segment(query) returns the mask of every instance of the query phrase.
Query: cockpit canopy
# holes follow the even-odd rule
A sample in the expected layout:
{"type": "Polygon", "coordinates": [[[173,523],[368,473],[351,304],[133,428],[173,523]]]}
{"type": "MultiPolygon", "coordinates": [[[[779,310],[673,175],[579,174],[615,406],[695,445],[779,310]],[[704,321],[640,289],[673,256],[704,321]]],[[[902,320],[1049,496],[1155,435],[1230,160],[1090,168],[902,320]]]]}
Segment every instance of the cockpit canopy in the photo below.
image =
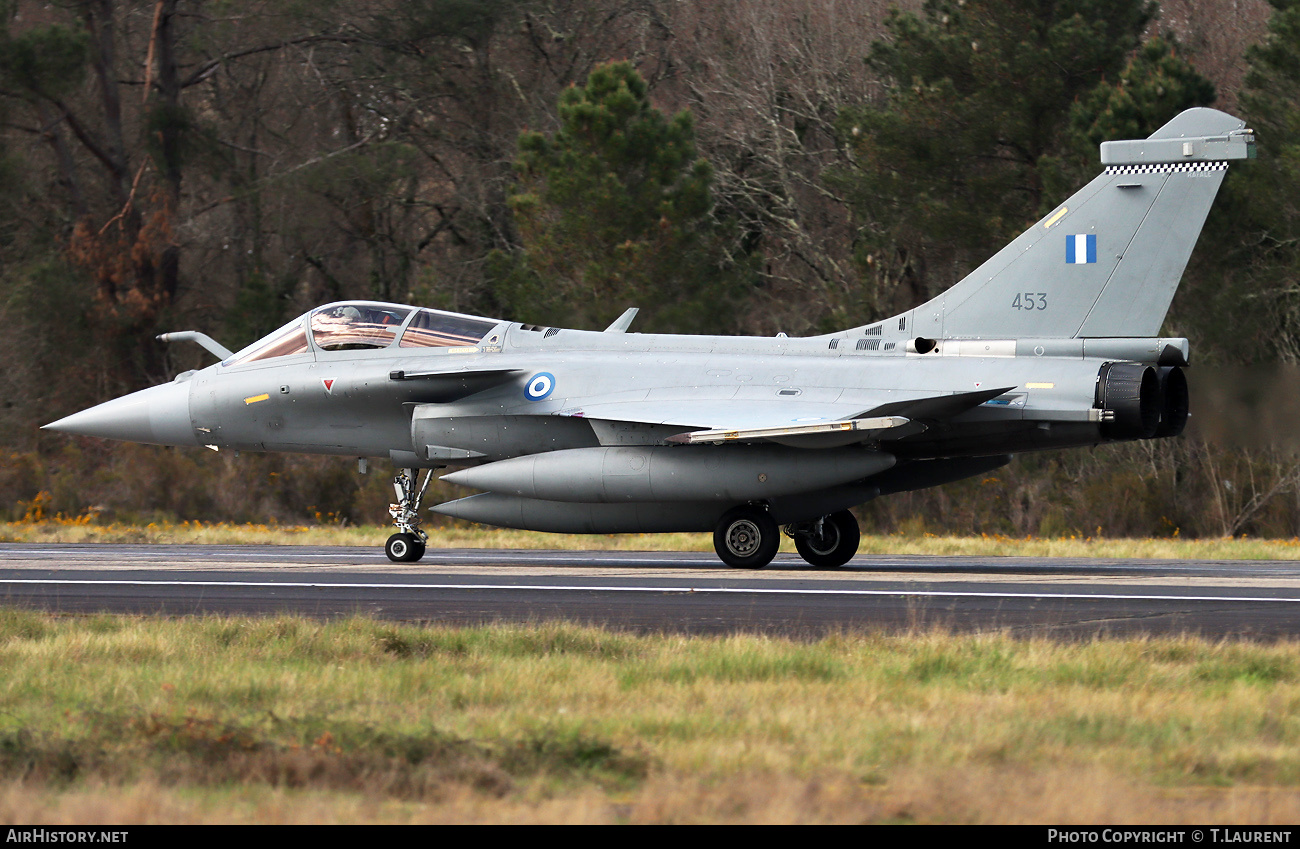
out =
{"type": "Polygon", "coordinates": [[[473,346],[478,344],[500,321],[430,309],[384,303],[357,301],[330,304],[317,308],[238,352],[222,364],[228,366],[315,351],[340,351],[390,348],[427,348],[473,346]]]}
{"type": "Polygon", "coordinates": [[[318,308],[310,314],[309,326],[315,346],[327,351],[368,349],[388,347],[393,341],[412,310],[408,308],[388,305],[357,303],[345,303],[318,308]]]}

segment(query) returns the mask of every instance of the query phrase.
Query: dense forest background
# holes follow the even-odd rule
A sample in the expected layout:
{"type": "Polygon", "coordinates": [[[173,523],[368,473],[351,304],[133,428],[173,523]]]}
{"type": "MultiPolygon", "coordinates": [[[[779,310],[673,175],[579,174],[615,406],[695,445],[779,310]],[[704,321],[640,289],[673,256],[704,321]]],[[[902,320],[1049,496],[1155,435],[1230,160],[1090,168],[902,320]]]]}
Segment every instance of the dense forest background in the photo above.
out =
{"type": "Polygon", "coordinates": [[[1300,0],[925,0],[733,0],[723,3],[664,0],[62,0],[0,0],[0,514],[261,521],[384,522],[390,489],[382,469],[360,476],[353,461],[148,448],[42,433],[41,423],[211,362],[198,346],[157,344],[156,333],[199,328],[235,350],[311,307],[338,298],[386,299],[547,324],[599,328],[633,304],[643,309],[637,330],[769,335],[818,333],[871,322],[941,292],[1096,172],[1099,141],[1144,136],[1186,107],[1208,104],[1244,117],[1259,136],[1260,159],[1230,171],[1163,331],[1193,339],[1193,429],[1183,438],[1021,458],[992,477],[880,500],[861,509],[866,527],[881,531],[1109,535],[1300,535],[1299,405],[1290,377],[1300,346],[1300,0]]]}

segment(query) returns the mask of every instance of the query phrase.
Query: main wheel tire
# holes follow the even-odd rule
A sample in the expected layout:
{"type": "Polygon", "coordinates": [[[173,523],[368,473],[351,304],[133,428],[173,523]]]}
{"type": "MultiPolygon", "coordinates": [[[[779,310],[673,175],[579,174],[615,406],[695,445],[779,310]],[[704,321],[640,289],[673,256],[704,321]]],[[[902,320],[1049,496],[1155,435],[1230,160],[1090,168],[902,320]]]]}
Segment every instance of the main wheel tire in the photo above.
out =
{"type": "Polygon", "coordinates": [[[779,549],[780,541],[780,531],[776,523],[766,511],[757,507],[742,505],[727,512],[720,520],[714,532],[715,550],[722,561],[733,568],[760,569],[769,564],[779,549]]]}
{"type": "Polygon", "coordinates": [[[841,511],[824,517],[822,524],[822,537],[802,536],[795,539],[796,548],[801,557],[810,564],[822,568],[837,568],[847,563],[857,551],[860,541],[860,531],[856,520],[849,511],[841,511]]]}
{"type": "Polygon", "coordinates": [[[392,562],[410,562],[418,559],[423,555],[424,547],[422,540],[412,534],[404,533],[395,533],[388,538],[385,547],[385,553],[392,562]]]}

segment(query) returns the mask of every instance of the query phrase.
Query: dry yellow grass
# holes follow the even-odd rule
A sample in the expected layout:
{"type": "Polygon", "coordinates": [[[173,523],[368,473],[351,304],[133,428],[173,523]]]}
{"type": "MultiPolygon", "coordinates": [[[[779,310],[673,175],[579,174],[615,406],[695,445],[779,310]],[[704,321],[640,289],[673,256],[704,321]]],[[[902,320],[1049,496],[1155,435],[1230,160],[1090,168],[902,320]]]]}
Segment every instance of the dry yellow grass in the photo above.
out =
{"type": "Polygon", "coordinates": [[[866,786],[839,773],[807,777],[767,774],[736,775],[721,780],[663,773],[654,776],[636,791],[617,798],[591,787],[556,796],[491,797],[464,786],[446,788],[436,800],[410,801],[351,794],[254,786],[202,793],[146,782],[125,787],[100,784],[69,790],[51,790],[16,781],[0,784],[0,825],[40,823],[44,826],[160,824],[491,824],[889,823],[1062,824],[1172,825],[1235,824],[1291,826],[1300,819],[1300,789],[1275,787],[1167,788],[1137,785],[1118,775],[1100,770],[1067,770],[1048,767],[1034,770],[908,770],[887,788],[866,786]]]}
{"type": "MultiPolygon", "coordinates": [[[[0,542],[69,543],[139,543],[381,546],[394,529],[384,526],[349,526],[333,525],[293,526],[194,522],[152,523],[146,525],[98,524],[73,520],[51,520],[0,523],[0,542]]],[[[690,551],[711,550],[711,536],[704,534],[564,535],[467,526],[429,529],[432,545],[445,548],[584,549],[607,550],[690,551]]]]}
{"type": "Polygon", "coordinates": [[[120,617],[62,618],[0,609],[0,783],[0,822],[823,822],[1290,823],[1300,817],[1300,644],[1215,643],[1191,638],[1108,640],[1065,644],[993,634],[839,634],[808,643],[758,636],[639,636],[555,623],[463,629],[401,626],[361,619],[324,623],[291,618],[167,620],[120,617]]]}
{"type": "MultiPolygon", "coordinates": [[[[863,535],[859,554],[1070,557],[1085,558],[1156,559],[1300,560],[1300,539],[1217,538],[1192,540],[1175,538],[1139,539],[1009,537],[998,535],[965,536],[863,535]]],[[[52,519],[0,523],[0,542],[63,543],[147,543],[380,546],[393,529],[387,527],[330,525],[298,526],[188,522],[140,525],[96,524],[86,519],[52,519]]],[[[652,551],[713,551],[710,533],[571,535],[487,528],[467,525],[431,528],[431,545],[438,548],[478,548],[652,551]]],[[[793,553],[793,542],[783,538],[782,552],[793,553]]]]}

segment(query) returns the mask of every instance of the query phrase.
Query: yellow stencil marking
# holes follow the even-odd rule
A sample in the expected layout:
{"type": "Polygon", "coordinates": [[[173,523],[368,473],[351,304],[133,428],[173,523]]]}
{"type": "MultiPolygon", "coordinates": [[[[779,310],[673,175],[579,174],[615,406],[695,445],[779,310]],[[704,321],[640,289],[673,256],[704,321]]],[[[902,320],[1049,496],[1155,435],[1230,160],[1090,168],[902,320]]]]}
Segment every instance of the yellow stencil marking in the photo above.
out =
{"type": "Polygon", "coordinates": [[[1025,384],[1026,388],[1031,389],[1049,389],[1054,388],[1055,384],[1052,382],[1031,382],[1025,384]]]}
{"type": "Polygon", "coordinates": [[[1068,207],[1063,206],[1055,213],[1046,220],[1043,225],[1045,229],[1049,229],[1061,219],[1068,211],[1068,207]]]}
{"type": "Polygon", "coordinates": [[[244,399],[244,404],[249,405],[264,401],[269,399],[269,394],[265,393],[259,395],[251,396],[244,399]]]}

